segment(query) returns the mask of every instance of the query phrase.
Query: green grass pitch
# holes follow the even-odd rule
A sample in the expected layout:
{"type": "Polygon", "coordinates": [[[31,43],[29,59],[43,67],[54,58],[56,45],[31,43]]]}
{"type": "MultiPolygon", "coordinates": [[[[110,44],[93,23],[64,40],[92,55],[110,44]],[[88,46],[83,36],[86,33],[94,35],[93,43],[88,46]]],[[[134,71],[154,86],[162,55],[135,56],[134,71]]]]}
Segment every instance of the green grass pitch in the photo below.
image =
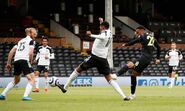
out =
{"type": "MultiPolygon", "coordinates": [[[[166,87],[137,87],[137,92],[136,99],[132,101],[123,101],[115,91],[110,87],[71,87],[68,92],[64,94],[57,88],[50,88],[48,92],[46,94],[42,88],[40,93],[31,93],[31,95],[30,96],[35,100],[31,101],[22,101],[21,99],[24,92],[24,88],[16,88],[10,91],[5,101],[0,101],[0,111],[185,111],[185,88],[183,87],[175,87],[171,89],[169,89],[166,87]]],[[[128,95],[130,91],[130,87],[122,87],[122,90],[126,93],[124,94],[128,95]]],[[[0,88],[0,92],[4,89],[0,88]]]]}

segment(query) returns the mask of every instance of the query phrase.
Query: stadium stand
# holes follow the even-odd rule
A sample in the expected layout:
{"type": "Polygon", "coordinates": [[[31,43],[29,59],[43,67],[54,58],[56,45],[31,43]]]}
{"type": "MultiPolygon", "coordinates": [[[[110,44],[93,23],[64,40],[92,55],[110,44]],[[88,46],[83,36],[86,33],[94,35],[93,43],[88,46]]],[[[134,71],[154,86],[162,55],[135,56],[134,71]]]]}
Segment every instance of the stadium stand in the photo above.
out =
{"type": "MultiPolygon", "coordinates": [[[[88,56],[81,55],[80,52],[73,50],[75,49],[69,48],[65,48],[61,46],[56,46],[55,48],[54,46],[55,58],[55,59],[51,61],[49,76],[63,76],[61,77],[69,76],[76,66],[77,66],[88,56]]],[[[130,60],[137,59],[140,55],[140,51],[141,49],[129,47],[125,48],[115,48],[113,51],[113,56],[114,64],[115,68],[111,71],[116,74],[116,70],[120,68],[122,65],[130,60]],[[121,60],[121,64],[120,62],[121,60]]],[[[168,49],[169,48],[163,48],[161,54],[161,64],[157,65],[152,61],[152,62],[149,66],[143,73],[142,75],[145,76],[149,76],[147,75],[154,76],[167,76],[168,66],[167,62],[164,58],[165,54],[168,49]]],[[[0,55],[2,56],[0,59],[0,76],[7,77],[13,76],[12,75],[12,73],[14,69],[11,70],[10,73],[6,72],[5,67],[9,50],[14,46],[14,43],[8,43],[4,42],[6,43],[0,43],[0,55]]],[[[100,74],[98,74],[97,68],[93,68],[89,70],[84,72],[81,76],[104,76],[100,74]]],[[[185,72],[185,61],[183,60],[182,59],[178,72],[179,76],[184,76],[185,72]]],[[[183,55],[185,55],[185,50],[183,49],[181,49],[183,55]]],[[[126,76],[131,75],[128,73],[122,76],[126,76]]],[[[153,55],[156,56],[156,54],[153,55]]],[[[35,64],[34,67],[35,69],[35,64]]]]}
{"type": "MultiPolygon", "coordinates": [[[[37,13],[38,11],[39,17],[33,15],[36,13],[31,11],[33,16],[18,17],[14,14],[10,14],[6,16],[3,15],[0,19],[0,37],[4,37],[6,40],[6,37],[22,37],[25,35],[24,32],[25,27],[32,26],[38,28],[39,32],[39,36],[46,35],[52,37],[57,36],[49,30],[49,19],[55,19],[54,17],[55,13],[60,14],[60,18],[59,23],[69,30],[74,33],[73,26],[77,24],[79,25],[79,34],[77,34],[82,40],[86,40],[93,41],[91,38],[87,38],[85,34],[86,30],[90,30],[95,34],[99,33],[99,28],[98,30],[99,24],[98,17],[104,15],[104,10],[98,10],[106,7],[102,7],[103,1],[98,1],[98,2],[90,0],[73,0],[73,2],[69,1],[65,1],[66,5],[66,9],[62,11],[60,6],[50,10],[46,4],[43,12],[49,12],[44,16],[40,16],[42,10],[37,10],[36,4],[40,9],[39,1],[35,0],[36,1],[33,8],[37,13]],[[94,12],[89,12],[88,7],[90,3],[99,8],[94,9],[94,12]],[[82,6],[82,14],[77,14],[77,8],[82,6]],[[89,22],[89,14],[93,14],[93,23],[89,22]],[[77,2],[84,2],[79,4],[85,4],[79,6],[77,2]]],[[[50,75],[61,76],[68,76],[78,64],[82,62],[87,56],[85,55],[81,55],[80,52],[76,51],[72,48],[59,46],[55,46],[54,49],[56,57],[55,59],[51,61],[51,66],[50,75]]],[[[177,41],[177,43],[184,43],[185,39],[185,30],[184,26],[180,22],[174,21],[166,21],[159,19],[157,20],[152,20],[148,23],[148,27],[150,30],[155,32],[155,35],[161,43],[169,43],[173,40],[177,41]]],[[[140,54],[140,49],[136,48],[115,48],[113,51],[114,68],[113,71],[114,73],[123,64],[132,59],[138,58],[140,54]]],[[[151,76],[167,75],[168,66],[167,65],[167,61],[164,60],[164,55],[167,49],[162,49],[161,60],[161,64],[156,66],[153,62],[143,73],[144,76],[149,74],[149,72],[151,76]]],[[[15,43],[4,42],[0,43],[0,76],[8,77],[12,75],[13,68],[9,74],[5,70],[5,66],[7,58],[7,55],[9,51],[14,44],[15,43]]],[[[122,33],[119,27],[115,27],[114,43],[118,43],[128,41],[128,37],[122,33]]],[[[101,76],[94,67],[93,68],[83,73],[82,76],[101,76]]],[[[185,62],[182,61],[178,70],[179,75],[184,75],[185,70],[185,62]]],[[[185,54],[184,48],[182,49],[183,56],[185,54]]],[[[120,12],[116,14],[119,15],[124,12],[120,12]]],[[[124,13],[128,13],[127,9],[124,13]]],[[[130,74],[127,72],[126,76],[130,74]]],[[[119,1],[122,3],[123,1],[119,1]]],[[[127,7],[124,8],[128,9],[127,7]]],[[[135,13],[132,14],[135,15],[135,13]]]]}

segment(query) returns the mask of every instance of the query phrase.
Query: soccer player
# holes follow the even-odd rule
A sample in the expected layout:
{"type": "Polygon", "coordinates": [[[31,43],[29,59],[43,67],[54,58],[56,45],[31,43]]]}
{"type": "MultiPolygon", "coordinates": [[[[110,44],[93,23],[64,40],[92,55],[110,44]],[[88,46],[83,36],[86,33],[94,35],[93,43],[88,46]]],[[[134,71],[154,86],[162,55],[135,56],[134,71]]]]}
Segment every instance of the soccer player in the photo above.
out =
{"type": "Polygon", "coordinates": [[[48,74],[50,62],[50,59],[54,59],[54,53],[53,49],[49,46],[48,45],[48,39],[47,37],[43,37],[42,40],[42,46],[39,46],[37,50],[37,54],[35,60],[36,63],[38,61],[37,67],[35,71],[35,83],[36,87],[34,91],[32,92],[39,92],[39,77],[40,73],[42,73],[43,71],[45,78],[45,92],[49,91],[48,90],[48,74]]]}
{"type": "Polygon", "coordinates": [[[110,30],[109,27],[109,23],[105,21],[104,22],[102,18],[99,18],[100,24],[100,31],[101,31],[99,35],[90,34],[92,33],[89,31],[86,32],[87,35],[95,39],[92,49],[91,54],[91,56],[85,59],[72,73],[68,79],[65,85],[61,84],[63,85],[58,84],[58,86],[64,94],[67,91],[69,86],[72,82],[72,81],[76,79],[78,75],[80,75],[81,72],[89,69],[90,68],[95,67],[97,68],[99,73],[104,75],[104,76],[107,81],[116,91],[122,98],[123,99],[126,97],[124,93],[122,91],[120,87],[116,81],[112,79],[111,73],[110,72],[110,68],[107,60],[108,52],[109,47],[112,39],[112,35],[110,30]]]}
{"type": "Polygon", "coordinates": [[[182,60],[183,57],[181,52],[177,49],[176,48],[176,44],[177,43],[173,42],[171,44],[171,49],[166,53],[165,58],[167,60],[169,60],[169,72],[168,70],[170,81],[169,88],[172,88],[174,84],[174,81],[178,65],[179,65],[179,60],[182,60]]]}
{"type": "Polygon", "coordinates": [[[28,81],[28,83],[25,90],[22,100],[32,100],[29,96],[30,93],[32,89],[33,83],[34,85],[35,78],[32,67],[31,66],[33,58],[34,48],[35,42],[34,40],[37,35],[37,32],[35,28],[27,28],[25,29],[26,35],[26,37],[22,39],[13,47],[9,53],[8,58],[7,64],[6,67],[8,71],[11,69],[11,62],[14,54],[15,54],[14,59],[14,80],[9,83],[4,90],[0,95],[0,100],[5,100],[8,92],[17,84],[19,83],[21,77],[21,73],[22,73],[27,77],[28,81]]]}
{"type": "Polygon", "coordinates": [[[135,61],[129,61],[128,64],[124,65],[118,72],[118,75],[120,75],[128,71],[128,69],[131,69],[131,92],[130,96],[127,97],[123,100],[131,100],[135,98],[135,94],[137,82],[137,80],[136,76],[141,75],[141,74],[145,68],[149,65],[152,60],[153,56],[154,49],[157,48],[157,57],[155,62],[156,64],[160,63],[160,59],[159,61],[160,55],[160,47],[157,41],[153,36],[153,34],[145,32],[145,28],[141,26],[140,26],[136,28],[135,33],[135,39],[129,42],[122,45],[123,47],[126,46],[130,46],[136,43],[141,43],[142,47],[141,54],[140,58],[134,62],[135,61]]]}

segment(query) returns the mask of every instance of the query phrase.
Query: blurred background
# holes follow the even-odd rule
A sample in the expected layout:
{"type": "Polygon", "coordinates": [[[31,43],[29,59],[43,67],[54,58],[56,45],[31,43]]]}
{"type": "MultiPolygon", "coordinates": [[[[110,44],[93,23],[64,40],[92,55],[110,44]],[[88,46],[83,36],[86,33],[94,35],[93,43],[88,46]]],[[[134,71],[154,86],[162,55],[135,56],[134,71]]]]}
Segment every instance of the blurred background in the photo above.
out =
{"type": "MultiPolygon", "coordinates": [[[[94,39],[86,37],[85,32],[90,29],[94,34],[99,34],[99,24],[98,17],[105,17],[105,8],[106,10],[105,0],[0,0],[0,77],[11,77],[14,69],[9,73],[5,71],[5,66],[8,53],[12,47],[16,44],[16,42],[25,36],[24,29],[28,27],[35,27],[38,31],[38,35],[36,48],[40,43],[41,37],[45,36],[49,37],[50,46],[54,47],[55,59],[51,61],[49,76],[60,76],[65,77],[69,76],[76,66],[86,58],[90,52],[92,45],[94,39]]],[[[147,75],[154,76],[167,76],[168,66],[167,61],[164,60],[164,56],[166,52],[170,47],[170,43],[173,41],[177,42],[179,48],[182,52],[184,56],[185,52],[185,17],[183,13],[185,8],[182,0],[174,1],[176,0],[112,0],[112,6],[113,18],[112,16],[113,26],[112,28],[113,32],[113,61],[114,67],[111,72],[115,73],[121,66],[121,65],[134,58],[138,58],[141,50],[140,45],[137,44],[131,47],[119,48],[121,43],[127,42],[133,38],[134,29],[142,24],[148,31],[154,32],[154,35],[162,47],[161,58],[161,65],[156,65],[152,62],[150,66],[143,72],[143,76],[147,75]]],[[[94,67],[80,75],[83,76],[102,76],[94,67]]],[[[180,76],[184,76],[185,68],[185,61],[182,61],[179,68],[178,73],[180,76]]],[[[122,76],[130,75],[129,73],[122,76]]]]}

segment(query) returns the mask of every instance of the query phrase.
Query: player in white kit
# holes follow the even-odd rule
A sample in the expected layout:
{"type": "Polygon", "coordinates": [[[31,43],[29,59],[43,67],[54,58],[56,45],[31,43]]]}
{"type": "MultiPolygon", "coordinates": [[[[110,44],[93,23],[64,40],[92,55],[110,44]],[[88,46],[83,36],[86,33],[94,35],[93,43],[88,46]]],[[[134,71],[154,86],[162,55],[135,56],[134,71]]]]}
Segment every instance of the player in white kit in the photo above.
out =
{"type": "Polygon", "coordinates": [[[35,90],[32,92],[39,92],[39,77],[40,73],[42,73],[43,71],[45,78],[45,92],[49,91],[48,90],[48,76],[50,61],[50,59],[54,59],[54,53],[53,49],[49,46],[48,45],[48,39],[47,37],[43,37],[42,40],[42,46],[39,46],[37,50],[37,54],[35,60],[35,62],[38,62],[37,67],[35,71],[35,90]]]}
{"type": "Polygon", "coordinates": [[[72,81],[76,79],[78,75],[80,75],[81,72],[90,69],[88,68],[96,67],[99,73],[104,75],[104,76],[107,81],[116,91],[121,97],[123,99],[126,97],[124,93],[122,91],[120,87],[116,81],[112,78],[110,69],[108,61],[107,62],[108,50],[112,39],[112,35],[111,32],[109,28],[109,23],[105,21],[104,22],[102,18],[99,18],[100,22],[100,31],[101,31],[99,35],[90,34],[92,33],[89,31],[86,32],[87,35],[93,38],[95,38],[95,41],[94,41],[91,53],[91,56],[84,60],[72,73],[68,79],[65,85],[62,85],[58,84],[58,86],[64,94],[68,89],[68,88],[72,82],[72,81]]]}
{"type": "Polygon", "coordinates": [[[27,77],[28,81],[28,83],[25,90],[22,100],[32,100],[29,96],[30,93],[32,89],[32,87],[35,81],[35,78],[31,64],[32,64],[34,48],[35,44],[35,42],[34,40],[37,35],[37,32],[35,28],[27,28],[25,29],[26,35],[26,37],[22,39],[13,47],[9,53],[8,58],[7,64],[6,67],[8,71],[11,69],[11,64],[13,56],[15,53],[14,60],[14,80],[9,83],[3,91],[0,96],[0,100],[5,100],[8,92],[17,84],[19,83],[21,76],[22,73],[27,77]]]}
{"type": "Polygon", "coordinates": [[[165,58],[167,60],[169,60],[169,72],[168,70],[170,81],[169,88],[172,88],[173,87],[176,74],[177,68],[179,65],[179,60],[182,60],[183,57],[181,52],[177,49],[176,48],[176,44],[177,43],[173,42],[171,44],[171,49],[166,53],[165,58]]]}

